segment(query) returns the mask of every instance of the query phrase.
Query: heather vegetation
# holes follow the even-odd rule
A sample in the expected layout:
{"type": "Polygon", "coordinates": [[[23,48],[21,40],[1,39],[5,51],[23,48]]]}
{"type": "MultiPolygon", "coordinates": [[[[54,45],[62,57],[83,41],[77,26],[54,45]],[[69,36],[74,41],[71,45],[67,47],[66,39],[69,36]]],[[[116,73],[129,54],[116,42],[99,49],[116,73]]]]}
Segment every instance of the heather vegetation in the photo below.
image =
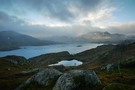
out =
{"type": "Polygon", "coordinates": [[[117,89],[122,90],[134,90],[135,88],[134,86],[135,82],[135,44],[133,43],[121,45],[103,45],[96,48],[92,49],[73,55],[71,55],[67,52],[54,53],[46,54],[28,59],[28,61],[26,58],[19,56],[11,56],[1,57],[0,60],[0,88],[2,88],[2,90],[10,90],[17,89],[21,85],[23,85],[23,87],[21,86],[21,89],[26,90],[38,90],[66,90],[63,88],[69,88],[68,90],[70,90],[74,88],[76,90],[88,90],[92,89],[93,90],[113,90],[117,89]],[[57,66],[47,66],[52,63],[61,61],[62,59],[66,59],[68,60],[73,59],[77,59],[83,62],[83,64],[79,66],[75,66],[67,67],[61,65],[57,66]],[[57,77],[53,78],[52,74],[53,75],[57,75],[56,72],[59,72],[59,70],[61,74],[57,77]],[[69,82],[72,87],[70,89],[67,85],[68,85],[69,82]],[[41,84],[43,81],[48,83],[46,84],[41,84]],[[94,77],[97,82],[93,82],[94,77]],[[63,87],[65,84],[68,87],[63,87]],[[92,70],[94,72],[92,72],[88,70],[92,70]],[[91,76],[86,76],[88,75],[93,75],[91,76]],[[42,70],[46,70],[45,72],[42,70]],[[60,85],[63,84],[63,86],[60,85]],[[78,70],[83,70],[81,71],[78,70]],[[45,77],[43,76],[46,75],[45,77]],[[45,79],[48,78],[47,80],[45,79]],[[62,80],[67,80],[65,81],[62,80]]]}

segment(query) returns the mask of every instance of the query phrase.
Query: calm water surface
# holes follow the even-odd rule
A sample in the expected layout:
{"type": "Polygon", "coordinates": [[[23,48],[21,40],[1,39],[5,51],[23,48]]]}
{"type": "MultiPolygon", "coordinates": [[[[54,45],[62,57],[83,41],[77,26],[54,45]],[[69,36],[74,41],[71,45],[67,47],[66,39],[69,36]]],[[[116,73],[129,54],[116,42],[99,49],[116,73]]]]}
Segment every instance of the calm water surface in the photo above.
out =
{"type": "Polygon", "coordinates": [[[101,45],[103,44],[98,44],[89,43],[85,44],[61,44],[53,45],[39,46],[26,46],[21,48],[21,49],[9,51],[0,52],[0,57],[6,56],[9,55],[16,55],[23,56],[27,58],[29,58],[43,54],[52,53],[56,52],[67,51],[71,54],[75,54],[89,49],[94,48],[100,45],[101,45]]]}
{"type": "Polygon", "coordinates": [[[67,66],[78,66],[84,63],[80,62],[82,61],[74,60],[63,60],[55,64],[51,64],[47,66],[56,66],[60,65],[67,66]]]}

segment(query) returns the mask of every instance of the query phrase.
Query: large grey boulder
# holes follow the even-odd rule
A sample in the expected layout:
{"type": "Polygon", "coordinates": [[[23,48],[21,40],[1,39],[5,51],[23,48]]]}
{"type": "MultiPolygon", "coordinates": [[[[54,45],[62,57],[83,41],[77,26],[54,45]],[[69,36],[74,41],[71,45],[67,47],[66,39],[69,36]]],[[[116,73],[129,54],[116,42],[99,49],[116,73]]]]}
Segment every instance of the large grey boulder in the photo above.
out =
{"type": "Polygon", "coordinates": [[[55,69],[44,69],[40,71],[36,74],[31,77],[25,82],[16,89],[17,90],[22,90],[22,88],[26,87],[24,86],[29,86],[30,84],[34,82],[38,83],[38,85],[48,86],[50,83],[49,82],[54,79],[59,77],[62,73],[55,69]]]}
{"type": "Polygon", "coordinates": [[[100,81],[95,72],[91,70],[72,70],[68,72],[63,74],[63,75],[60,76],[55,85],[53,89],[54,90],[71,90],[79,88],[80,86],[84,87],[82,86],[87,86],[91,87],[95,86],[95,85],[100,83],[100,81]]]}

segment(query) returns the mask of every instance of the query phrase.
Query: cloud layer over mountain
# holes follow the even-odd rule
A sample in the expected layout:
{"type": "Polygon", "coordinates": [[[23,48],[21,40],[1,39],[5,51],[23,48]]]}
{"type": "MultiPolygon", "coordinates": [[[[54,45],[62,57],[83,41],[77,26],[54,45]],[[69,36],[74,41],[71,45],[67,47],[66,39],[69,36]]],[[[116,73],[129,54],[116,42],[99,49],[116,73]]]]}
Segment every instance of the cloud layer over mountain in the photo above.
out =
{"type": "Polygon", "coordinates": [[[133,34],[135,34],[135,29],[134,31],[135,25],[135,20],[133,17],[135,13],[132,11],[134,7],[132,3],[135,3],[133,0],[128,0],[130,1],[123,0],[123,2],[120,2],[120,0],[0,0],[0,29],[1,31],[6,30],[13,30],[19,32],[26,33],[24,34],[29,34],[36,37],[42,38],[56,36],[73,36],[77,37],[87,33],[90,32],[100,31],[102,32],[106,31],[114,33],[133,34]],[[133,12],[132,14],[130,13],[133,12]]]}

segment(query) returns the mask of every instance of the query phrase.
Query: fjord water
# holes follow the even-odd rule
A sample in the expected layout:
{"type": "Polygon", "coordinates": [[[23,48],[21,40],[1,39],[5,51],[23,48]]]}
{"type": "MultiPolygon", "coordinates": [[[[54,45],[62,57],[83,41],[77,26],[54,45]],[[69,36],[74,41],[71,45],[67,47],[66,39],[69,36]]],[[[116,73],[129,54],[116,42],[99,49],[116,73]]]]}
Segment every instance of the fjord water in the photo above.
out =
{"type": "Polygon", "coordinates": [[[39,46],[28,46],[22,47],[22,48],[17,50],[7,51],[0,52],[0,57],[6,56],[9,55],[14,55],[23,56],[27,58],[29,58],[43,54],[52,53],[64,51],[67,51],[71,54],[75,54],[89,49],[94,48],[98,46],[103,45],[101,44],[87,43],[85,44],[57,44],[53,45],[39,46]]]}

